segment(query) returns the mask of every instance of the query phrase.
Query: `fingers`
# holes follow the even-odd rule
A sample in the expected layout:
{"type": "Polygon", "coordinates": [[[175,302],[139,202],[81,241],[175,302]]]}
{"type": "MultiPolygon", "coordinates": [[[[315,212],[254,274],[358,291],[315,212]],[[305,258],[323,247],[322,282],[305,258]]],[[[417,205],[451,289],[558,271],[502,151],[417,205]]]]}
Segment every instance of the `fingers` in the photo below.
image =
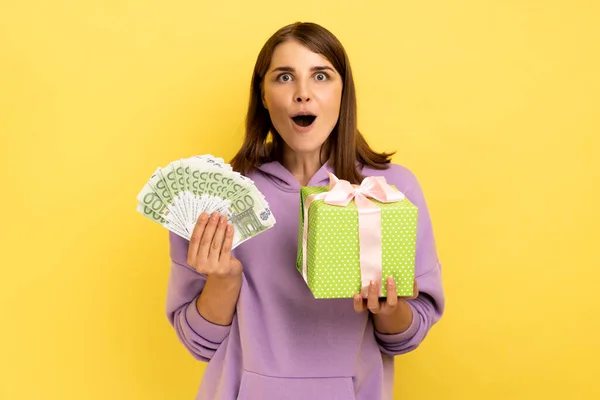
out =
{"type": "Polygon", "coordinates": [[[226,226],[225,232],[225,236],[221,250],[220,255],[220,260],[227,260],[230,258],[231,254],[232,245],[234,234],[234,230],[232,225],[228,223],[226,226]]]}
{"type": "Polygon", "coordinates": [[[362,294],[355,294],[353,300],[353,307],[356,312],[362,312],[368,310],[375,314],[379,313],[381,309],[379,297],[379,286],[376,282],[371,281],[366,293],[366,299],[364,299],[362,294]]]}
{"type": "Polygon", "coordinates": [[[417,298],[419,293],[416,279],[414,280],[413,289],[413,295],[405,297],[398,297],[397,292],[397,287],[395,281],[391,275],[386,281],[387,295],[386,299],[380,301],[379,294],[380,293],[379,284],[373,282],[369,285],[366,298],[365,300],[361,294],[354,294],[353,307],[356,312],[361,312],[367,310],[374,314],[388,314],[395,310],[400,300],[403,301],[417,298]]]}
{"type": "Polygon", "coordinates": [[[208,257],[209,261],[215,262],[215,263],[219,261],[220,254],[223,243],[223,240],[225,236],[225,232],[227,225],[227,218],[225,215],[221,215],[218,220],[218,224],[213,238],[211,244],[208,257]]]}
{"type": "Polygon", "coordinates": [[[367,308],[373,313],[378,313],[380,306],[379,299],[379,295],[378,284],[372,281],[371,282],[368,291],[367,304],[367,308]]]}
{"type": "Polygon", "coordinates": [[[189,265],[193,266],[196,262],[198,251],[200,245],[200,241],[203,236],[204,231],[208,220],[208,214],[204,212],[200,214],[200,215],[192,233],[188,250],[188,259],[187,261],[189,265]]]}
{"type": "Polygon", "coordinates": [[[242,266],[240,262],[231,255],[233,241],[235,233],[233,225],[227,221],[228,219],[226,215],[215,212],[209,216],[204,211],[199,217],[191,237],[188,252],[188,264],[201,274],[228,277],[234,277],[237,279],[241,276],[242,266]]]}
{"type": "Polygon", "coordinates": [[[208,259],[208,255],[212,244],[214,235],[216,230],[219,218],[219,214],[217,212],[213,212],[210,217],[200,241],[200,246],[198,252],[198,257],[200,260],[204,260],[208,259]]]}
{"type": "Polygon", "coordinates": [[[366,305],[361,295],[359,294],[355,294],[353,303],[355,311],[360,313],[366,310],[366,305]]]}
{"type": "Polygon", "coordinates": [[[387,299],[386,301],[387,305],[391,308],[395,308],[397,305],[398,301],[397,290],[395,282],[392,276],[388,277],[386,284],[387,286],[387,299]]]}

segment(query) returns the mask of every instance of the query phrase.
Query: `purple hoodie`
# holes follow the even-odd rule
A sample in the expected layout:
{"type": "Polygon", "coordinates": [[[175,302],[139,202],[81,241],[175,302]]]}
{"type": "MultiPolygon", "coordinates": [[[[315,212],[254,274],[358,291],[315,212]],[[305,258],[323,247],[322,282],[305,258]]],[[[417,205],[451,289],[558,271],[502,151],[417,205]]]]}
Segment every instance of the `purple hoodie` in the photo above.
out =
{"type": "MultiPolygon", "coordinates": [[[[367,400],[392,399],[394,372],[393,356],[412,351],[423,341],[432,325],[440,319],[445,303],[439,262],[429,213],[418,181],[409,170],[396,164],[383,171],[366,168],[361,172],[366,176],[377,175],[385,177],[389,183],[396,186],[419,210],[417,233],[416,274],[420,294],[417,299],[409,301],[413,312],[413,320],[407,331],[393,335],[386,335],[375,332],[370,312],[354,312],[352,299],[314,299],[310,291],[296,267],[298,224],[300,201],[298,180],[277,161],[265,164],[248,176],[265,196],[277,221],[275,226],[237,247],[232,253],[243,264],[243,281],[233,321],[228,327],[210,323],[198,313],[195,300],[202,290],[206,278],[187,265],[188,241],[170,232],[171,273],[168,286],[166,311],[180,341],[197,360],[208,362],[196,400],[367,400]]],[[[328,186],[330,166],[326,163],[309,182],[309,186],[328,186]]]]}

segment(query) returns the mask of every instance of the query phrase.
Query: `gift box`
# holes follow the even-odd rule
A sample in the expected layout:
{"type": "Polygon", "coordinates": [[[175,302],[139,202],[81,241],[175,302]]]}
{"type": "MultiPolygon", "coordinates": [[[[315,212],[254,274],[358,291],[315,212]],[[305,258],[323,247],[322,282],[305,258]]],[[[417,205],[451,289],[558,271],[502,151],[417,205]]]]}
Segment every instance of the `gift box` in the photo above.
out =
{"type": "Polygon", "coordinates": [[[412,296],[415,272],[416,239],[418,208],[392,185],[388,185],[382,177],[367,177],[360,186],[350,184],[330,174],[330,186],[302,187],[300,193],[301,198],[299,226],[297,268],[315,298],[351,298],[360,292],[365,298],[371,278],[381,283],[380,297],[387,297],[386,278],[391,275],[396,283],[398,296],[412,296]]]}

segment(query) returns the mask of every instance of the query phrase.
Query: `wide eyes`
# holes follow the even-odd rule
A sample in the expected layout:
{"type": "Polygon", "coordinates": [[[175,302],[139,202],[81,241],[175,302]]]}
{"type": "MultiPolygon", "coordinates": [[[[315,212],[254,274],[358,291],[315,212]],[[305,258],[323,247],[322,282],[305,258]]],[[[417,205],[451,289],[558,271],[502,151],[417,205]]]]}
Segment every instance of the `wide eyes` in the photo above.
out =
{"type": "MultiPolygon", "coordinates": [[[[277,76],[277,81],[283,83],[291,82],[294,79],[292,74],[288,73],[283,73],[277,76]]],[[[327,73],[323,72],[317,72],[313,77],[315,80],[320,82],[325,81],[329,79],[329,75],[327,73]]]]}

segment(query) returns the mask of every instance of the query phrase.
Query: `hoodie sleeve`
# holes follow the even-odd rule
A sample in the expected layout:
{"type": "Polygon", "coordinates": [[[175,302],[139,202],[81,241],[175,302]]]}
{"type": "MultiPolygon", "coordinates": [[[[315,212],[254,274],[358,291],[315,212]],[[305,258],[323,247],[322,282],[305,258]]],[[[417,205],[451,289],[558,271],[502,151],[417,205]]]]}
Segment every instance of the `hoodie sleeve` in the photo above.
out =
{"type": "Polygon", "coordinates": [[[167,290],[166,309],[167,318],[174,328],[178,338],[195,359],[206,362],[210,361],[219,346],[229,334],[231,327],[213,324],[202,317],[197,310],[196,302],[205,284],[206,276],[199,273],[187,263],[187,251],[189,242],[176,234],[169,232],[170,250],[170,273],[167,290]]]}
{"type": "Polygon", "coordinates": [[[382,353],[393,356],[409,352],[417,348],[425,338],[431,328],[442,316],[445,306],[445,299],[441,274],[441,264],[438,258],[430,215],[419,183],[413,173],[406,168],[396,165],[392,165],[389,177],[387,182],[394,185],[414,204],[418,207],[418,215],[416,247],[415,274],[419,291],[419,295],[416,299],[408,301],[413,313],[412,323],[405,331],[398,334],[382,334],[375,331],[376,339],[382,353]]]}

